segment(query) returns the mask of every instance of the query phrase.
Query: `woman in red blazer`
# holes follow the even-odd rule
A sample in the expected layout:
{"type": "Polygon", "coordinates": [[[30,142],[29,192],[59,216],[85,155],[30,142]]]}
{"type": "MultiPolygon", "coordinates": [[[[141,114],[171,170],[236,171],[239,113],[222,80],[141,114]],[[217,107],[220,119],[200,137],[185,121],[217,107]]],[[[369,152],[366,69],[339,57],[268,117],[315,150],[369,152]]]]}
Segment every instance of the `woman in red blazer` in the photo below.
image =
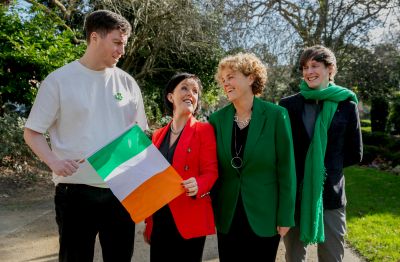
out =
{"type": "Polygon", "coordinates": [[[210,124],[198,122],[193,116],[198,108],[199,96],[202,86],[198,77],[192,74],[181,73],[172,77],[168,83],[164,93],[164,98],[167,109],[172,113],[172,120],[167,126],[155,131],[152,141],[181,176],[183,180],[182,185],[187,193],[181,195],[162,208],[146,220],[146,228],[144,233],[145,241],[150,244],[150,262],[161,261],[201,261],[206,235],[215,234],[214,218],[209,193],[218,175],[216,148],[216,142],[213,128],[210,124]]]}

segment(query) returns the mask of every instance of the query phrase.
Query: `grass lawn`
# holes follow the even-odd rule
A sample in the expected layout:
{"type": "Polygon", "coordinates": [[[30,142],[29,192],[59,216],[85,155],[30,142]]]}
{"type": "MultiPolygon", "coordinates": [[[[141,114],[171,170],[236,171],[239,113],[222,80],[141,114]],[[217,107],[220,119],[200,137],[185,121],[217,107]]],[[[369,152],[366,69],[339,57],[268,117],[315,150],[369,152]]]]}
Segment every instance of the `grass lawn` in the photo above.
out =
{"type": "Polygon", "coordinates": [[[367,132],[369,132],[370,134],[371,130],[371,123],[370,119],[362,119],[361,122],[361,127],[362,131],[367,132]]]}
{"type": "Polygon", "coordinates": [[[371,133],[371,126],[367,126],[369,127],[361,127],[361,129],[362,131],[371,133]]]}
{"type": "Polygon", "coordinates": [[[359,251],[361,255],[371,261],[388,261],[393,262],[400,261],[400,176],[395,175],[373,169],[360,167],[354,167],[346,168],[345,172],[346,180],[346,192],[348,201],[347,208],[348,241],[353,247],[359,251]]]}

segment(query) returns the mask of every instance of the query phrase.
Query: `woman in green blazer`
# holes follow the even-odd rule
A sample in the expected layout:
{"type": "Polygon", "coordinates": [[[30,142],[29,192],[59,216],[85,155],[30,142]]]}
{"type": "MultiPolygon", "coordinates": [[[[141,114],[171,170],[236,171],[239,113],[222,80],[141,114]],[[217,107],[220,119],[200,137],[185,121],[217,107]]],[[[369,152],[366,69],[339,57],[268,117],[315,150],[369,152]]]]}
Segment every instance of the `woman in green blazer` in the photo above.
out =
{"type": "Polygon", "coordinates": [[[229,56],[220,61],[216,75],[216,79],[223,88],[228,99],[231,103],[210,116],[209,121],[214,127],[216,133],[219,170],[219,178],[213,190],[213,203],[218,234],[218,248],[220,261],[274,261],[281,236],[285,235],[294,222],[295,196],[296,187],[294,157],[290,122],[286,109],[255,97],[261,94],[266,82],[267,76],[266,68],[258,58],[252,54],[246,53],[240,53],[233,56],[229,56]]]}

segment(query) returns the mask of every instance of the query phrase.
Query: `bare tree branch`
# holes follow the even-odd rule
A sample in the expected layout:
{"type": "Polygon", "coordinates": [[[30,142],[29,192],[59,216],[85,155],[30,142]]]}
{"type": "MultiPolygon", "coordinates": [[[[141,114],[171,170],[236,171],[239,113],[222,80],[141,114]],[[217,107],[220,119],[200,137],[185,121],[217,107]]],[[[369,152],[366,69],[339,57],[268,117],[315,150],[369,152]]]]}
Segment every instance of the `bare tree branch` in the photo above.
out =
{"type": "MultiPolygon", "coordinates": [[[[65,20],[62,19],[50,9],[44,5],[34,0],[25,0],[30,3],[36,7],[43,11],[53,19],[59,24],[66,30],[72,33],[72,37],[73,36],[71,40],[74,44],[79,44],[85,41],[77,38],[75,32],[67,25],[65,20]]],[[[56,2],[60,2],[58,1],[56,0],[56,2]]],[[[61,7],[57,5],[59,8],[61,7]]],[[[64,7],[63,7],[64,9],[66,8],[64,7]]]]}
{"type": "Polygon", "coordinates": [[[395,5],[396,0],[348,0],[332,1],[326,0],[310,1],[300,0],[296,1],[282,0],[259,1],[257,0],[226,0],[226,15],[231,19],[229,26],[235,30],[242,30],[239,28],[246,28],[250,33],[249,27],[254,28],[264,25],[269,30],[274,27],[280,28],[283,27],[282,23],[285,22],[293,28],[300,38],[303,46],[319,43],[322,43],[335,49],[339,49],[344,46],[345,41],[355,41],[357,38],[361,40],[365,33],[381,22],[379,19],[379,15],[382,10],[387,10],[391,5],[395,5]],[[280,16],[284,21],[276,19],[276,16],[280,16]]]}

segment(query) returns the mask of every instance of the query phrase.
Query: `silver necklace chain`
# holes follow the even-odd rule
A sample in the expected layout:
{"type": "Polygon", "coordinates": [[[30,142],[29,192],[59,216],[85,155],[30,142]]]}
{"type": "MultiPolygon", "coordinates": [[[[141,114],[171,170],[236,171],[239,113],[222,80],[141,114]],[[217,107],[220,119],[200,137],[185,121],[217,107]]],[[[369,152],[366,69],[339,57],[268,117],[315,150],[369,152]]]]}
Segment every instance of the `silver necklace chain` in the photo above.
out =
{"type": "Polygon", "coordinates": [[[250,121],[251,121],[251,117],[250,117],[247,119],[243,120],[239,120],[238,116],[235,113],[234,118],[234,120],[239,128],[242,129],[249,125],[250,121]]]}
{"type": "Polygon", "coordinates": [[[175,131],[173,128],[172,123],[170,126],[171,133],[175,135],[179,135],[182,131],[183,129],[179,131],[175,131]]]}

